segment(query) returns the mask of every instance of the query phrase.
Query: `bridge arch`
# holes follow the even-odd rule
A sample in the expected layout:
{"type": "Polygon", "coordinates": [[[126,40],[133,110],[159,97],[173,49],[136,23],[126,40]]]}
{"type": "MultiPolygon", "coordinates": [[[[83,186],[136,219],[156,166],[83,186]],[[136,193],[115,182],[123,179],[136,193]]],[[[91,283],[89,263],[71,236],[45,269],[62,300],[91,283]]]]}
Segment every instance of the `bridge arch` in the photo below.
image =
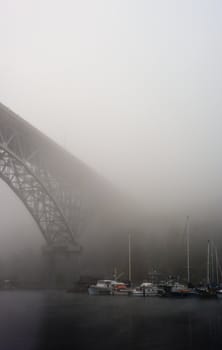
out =
{"type": "Polygon", "coordinates": [[[78,241],[81,234],[86,231],[98,222],[105,219],[108,215],[110,208],[110,204],[113,200],[119,202],[116,190],[114,190],[112,185],[100,176],[91,168],[26,121],[6,107],[0,103],[0,177],[16,194],[25,206],[38,225],[42,234],[46,241],[48,246],[67,246],[74,252],[81,250],[78,241]]]}
{"type": "Polygon", "coordinates": [[[27,165],[27,164],[10,150],[8,149],[6,145],[0,144],[0,178],[10,187],[23,203],[31,215],[33,217],[45,239],[48,246],[60,246],[64,245],[75,246],[77,247],[72,230],[66,220],[59,206],[42,181],[27,165]]]}

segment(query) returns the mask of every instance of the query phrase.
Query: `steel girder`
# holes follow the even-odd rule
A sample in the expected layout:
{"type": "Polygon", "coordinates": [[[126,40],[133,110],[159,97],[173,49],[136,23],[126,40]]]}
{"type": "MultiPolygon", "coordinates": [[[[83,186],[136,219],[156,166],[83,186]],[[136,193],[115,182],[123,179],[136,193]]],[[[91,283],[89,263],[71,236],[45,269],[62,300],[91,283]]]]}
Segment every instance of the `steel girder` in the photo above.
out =
{"type": "Polygon", "coordinates": [[[49,247],[65,247],[70,251],[79,251],[79,246],[76,241],[76,239],[81,222],[79,213],[81,204],[78,196],[66,184],[61,181],[57,180],[47,168],[47,164],[42,161],[35,143],[32,140],[32,136],[28,137],[17,130],[9,123],[2,119],[0,114],[0,176],[16,194],[20,199],[28,210],[36,222],[49,247]]]}
{"type": "Polygon", "coordinates": [[[52,197],[42,182],[31,171],[26,165],[13,154],[4,148],[0,146],[0,176],[18,196],[22,201],[38,225],[46,241],[50,245],[75,244],[72,232],[56,202],[52,197]]]}

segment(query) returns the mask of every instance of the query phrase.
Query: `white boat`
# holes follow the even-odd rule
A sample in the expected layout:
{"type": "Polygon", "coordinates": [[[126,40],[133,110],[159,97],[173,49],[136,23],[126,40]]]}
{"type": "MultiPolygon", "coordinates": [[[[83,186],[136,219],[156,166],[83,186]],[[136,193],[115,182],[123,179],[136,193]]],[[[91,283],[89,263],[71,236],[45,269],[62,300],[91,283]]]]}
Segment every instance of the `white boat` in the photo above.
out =
{"type": "Polygon", "coordinates": [[[112,285],[116,282],[112,280],[98,280],[96,284],[97,285],[91,285],[88,289],[89,296],[90,295],[111,295],[112,293],[112,285]]]}
{"type": "Polygon", "coordinates": [[[159,296],[161,295],[161,291],[160,290],[157,286],[152,283],[144,282],[138,287],[134,289],[132,289],[131,294],[133,296],[142,296],[144,297],[159,296]]]}
{"type": "Polygon", "coordinates": [[[133,288],[130,294],[130,295],[138,297],[136,296],[140,297],[144,297],[143,296],[145,297],[145,293],[140,289],[139,288],[135,288],[134,290],[133,288]]]}
{"type": "Polygon", "coordinates": [[[172,286],[170,291],[171,295],[176,296],[188,296],[192,294],[193,290],[184,285],[177,282],[175,282],[173,286],[172,286]]]}

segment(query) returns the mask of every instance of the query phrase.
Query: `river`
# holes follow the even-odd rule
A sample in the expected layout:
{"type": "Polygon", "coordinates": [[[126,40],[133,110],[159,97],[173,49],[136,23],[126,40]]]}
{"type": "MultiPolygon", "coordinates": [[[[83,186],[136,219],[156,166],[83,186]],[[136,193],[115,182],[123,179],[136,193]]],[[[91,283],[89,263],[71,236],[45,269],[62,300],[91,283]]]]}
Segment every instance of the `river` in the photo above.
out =
{"type": "Polygon", "coordinates": [[[160,350],[177,349],[185,350],[192,349],[222,349],[222,300],[180,299],[149,297],[145,298],[108,296],[90,296],[83,294],[70,294],[60,291],[0,291],[0,350],[27,350],[102,349],[141,349],[151,350],[156,349],[160,350]]]}

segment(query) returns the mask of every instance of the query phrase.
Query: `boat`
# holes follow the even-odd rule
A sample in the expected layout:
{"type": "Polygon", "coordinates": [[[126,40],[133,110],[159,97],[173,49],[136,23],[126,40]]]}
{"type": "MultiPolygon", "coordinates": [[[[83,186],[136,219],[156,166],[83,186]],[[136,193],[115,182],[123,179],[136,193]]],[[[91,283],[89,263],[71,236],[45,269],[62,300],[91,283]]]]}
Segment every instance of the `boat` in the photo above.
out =
{"type": "Polygon", "coordinates": [[[216,298],[217,296],[217,292],[215,288],[211,288],[210,286],[204,286],[206,287],[196,288],[196,289],[199,296],[203,298],[216,298]]]}
{"type": "Polygon", "coordinates": [[[112,295],[115,296],[126,296],[130,295],[131,291],[130,287],[129,289],[128,287],[125,283],[121,282],[116,282],[112,284],[112,295]]]}
{"type": "Polygon", "coordinates": [[[186,250],[187,270],[187,285],[182,284],[174,280],[169,281],[168,285],[166,287],[166,291],[168,295],[173,296],[179,296],[181,297],[190,296],[193,294],[193,290],[187,286],[191,285],[190,284],[190,221],[189,216],[187,216],[186,221],[185,227],[186,237],[186,250]]]}
{"type": "Polygon", "coordinates": [[[173,279],[168,279],[170,280],[160,282],[158,286],[161,291],[162,289],[162,296],[177,297],[195,296],[198,295],[194,288],[191,288],[184,284],[178,282],[173,279]]]}
{"type": "Polygon", "coordinates": [[[136,296],[151,297],[163,295],[161,294],[165,292],[162,289],[158,288],[158,286],[148,282],[143,282],[140,286],[133,289],[132,288],[131,294],[132,296],[136,296]]]}
{"type": "Polygon", "coordinates": [[[191,284],[190,279],[190,219],[187,215],[185,227],[186,237],[186,250],[187,270],[187,285],[185,285],[175,281],[171,281],[171,282],[168,287],[167,291],[170,296],[177,296],[182,297],[193,296],[197,295],[196,291],[192,288],[188,288],[191,284]]]}
{"type": "Polygon", "coordinates": [[[213,249],[212,241],[211,243],[209,239],[208,241],[207,248],[207,266],[206,273],[207,271],[206,278],[206,285],[200,286],[202,287],[197,287],[196,289],[200,297],[205,298],[213,298],[217,297],[217,289],[212,282],[214,273],[213,256],[213,249]]]}
{"type": "Polygon", "coordinates": [[[170,292],[171,296],[173,296],[184,297],[197,295],[197,294],[193,289],[189,288],[183,284],[181,284],[177,282],[176,281],[172,287],[171,286],[170,292]]]}
{"type": "Polygon", "coordinates": [[[146,295],[145,296],[145,291],[142,290],[138,287],[133,289],[132,290],[130,294],[132,296],[136,296],[137,298],[137,296],[141,297],[145,297],[146,295]]]}
{"type": "Polygon", "coordinates": [[[88,294],[91,295],[111,295],[112,293],[112,286],[115,281],[111,280],[98,280],[96,284],[97,285],[93,285],[89,286],[88,290],[88,294]]]}

